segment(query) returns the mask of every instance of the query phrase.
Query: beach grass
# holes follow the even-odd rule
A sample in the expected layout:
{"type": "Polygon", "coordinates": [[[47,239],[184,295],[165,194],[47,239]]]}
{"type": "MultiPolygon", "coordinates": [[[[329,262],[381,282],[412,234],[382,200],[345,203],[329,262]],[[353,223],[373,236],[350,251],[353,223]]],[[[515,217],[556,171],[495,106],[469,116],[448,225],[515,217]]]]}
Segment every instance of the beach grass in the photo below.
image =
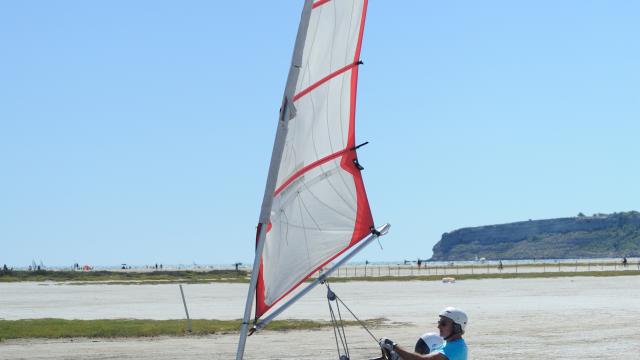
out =
{"type": "Polygon", "coordinates": [[[457,280],[470,280],[493,279],[520,279],[543,278],[574,277],[601,277],[624,276],[636,276],[640,275],[640,271],[632,270],[625,270],[623,271],[597,271],[561,272],[514,273],[475,274],[419,275],[397,276],[369,276],[347,277],[331,277],[328,279],[332,282],[365,281],[411,281],[415,280],[430,281],[439,281],[446,277],[451,277],[457,280]]]}
{"type": "MultiPolygon", "coordinates": [[[[46,319],[0,320],[0,340],[34,338],[71,338],[75,337],[96,338],[122,338],[168,336],[185,336],[219,334],[239,332],[241,320],[214,320],[192,319],[192,332],[187,332],[187,320],[110,319],[98,320],[70,320],[49,318],[46,319]]],[[[275,320],[270,323],[266,329],[272,331],[305,330],[318,329],[331,326],[330,322],[306,320],[275,320]]],[[[366,320],[367,326],[376,326],[384,323],[384,319],[366,320]]],[[[357,321],[344,321],[346,326],[356,325],[357,321]]]]}
{"type": "MultiPolygon", "coordinates": [[[[201,271],[163,271],[141,272],[94,271],[86,272],[64,271],[13,271],[8,274],[0,274],[0,282],[45,281],[63,282],[74,285],[95,284],[121,284],[130,285],[180,283],[211,283],[215,282],[230,283],[248,283],[250,279],[248,271],[223,270],[201,271]]],[[[476,279],[484,279],[551,278],[584,276],[593,277],[628,276],[640,276],[640,270],[616,270],[576,271],[516,272],[485,273],[471,274],[456,274],[454,268],[448,268],[449,274],[423,274],[407,275],[328,277],[331,282],[364,281],[405,281],[416,280],[431,281],[440,280],[444,277],[454,277],[459,280],[476,279]]],[[[560,268],[556,265],[548,268],[560,268]]]]}
{"type": "Polygon", "coordinates": [[[173,282],[196,283],[223,282],[233,282],[244,283],[249,281],[248,272],[243,270],[226,270],[192,271],[188,270],[180,271],[152,271],[146,272],[124,271],[60,271],[38,270],[36,271],[12,271],[4,273],[0,273],[0,282],[43,281],[70,282],[105,282],[121,284],[133,283],[137,284],[144,283],[169,283],[173,282]]]}

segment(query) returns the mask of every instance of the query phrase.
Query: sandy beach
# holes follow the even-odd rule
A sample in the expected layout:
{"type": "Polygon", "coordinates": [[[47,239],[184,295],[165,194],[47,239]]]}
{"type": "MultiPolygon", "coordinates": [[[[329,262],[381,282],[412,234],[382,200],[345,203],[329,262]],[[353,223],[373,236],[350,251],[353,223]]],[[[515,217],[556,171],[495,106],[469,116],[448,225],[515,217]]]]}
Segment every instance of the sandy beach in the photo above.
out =
{"type": "MultiPolygon", "coordinates": [[[[386,336],[411,348],[419,335],[434,328],[438,310],[447,305],[457,305],[470,314],[470,324],[466,335],[472,359],[540,359],[550,357],[561,359],[632,358],[640,352],[640,276],[590,277],[535,279],[492,279],[459,281],[452,285],[433,281],[335,283],[332,288],[360,318],[387,318],[386,325],[372,329],[376,337],[386,336]]],[[[0,318],[9,319],[52,317],[74,319],[125,318],[174,319],[184,317],[178,286],[174,284],[154,285],[81,285],[30,283],[0,284],[0,318]]],[[[0,359],[177,359],[229,359],[235,356],[237,334],[185,338],[117,339],[11,340],[0,343],[0,359]]],[[[246,359],[336,359],[335,342],[331,328],[322,330],[281,332],[265,331],[248,338],[246,359]]],[[[237,319],[241,316],[247,284],[198,284],[184,286],[190,313],[193,318],[237,319]]],[[[317,288],[283,314],[282,318],[328,320],[328,313],[324,288],[317,288]]],[[[360,327],[350,327],[348,331],[352,359],[365,359],[377,354],[376,344],[360,327]]]]}

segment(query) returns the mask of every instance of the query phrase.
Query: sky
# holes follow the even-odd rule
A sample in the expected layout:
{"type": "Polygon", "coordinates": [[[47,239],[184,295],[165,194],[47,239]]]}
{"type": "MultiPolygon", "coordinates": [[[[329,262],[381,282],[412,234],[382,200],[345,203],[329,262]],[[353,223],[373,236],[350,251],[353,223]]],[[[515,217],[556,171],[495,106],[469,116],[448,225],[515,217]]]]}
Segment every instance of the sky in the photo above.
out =
{"type": "MultiPolygon", "coordinates": [[[[303,1],[26,1],[0,1],[0,263],[21,267],[36,261],[50,266],[138,264],[225,264],[252,263],[255,233],[281,101],[303,1]]],[[[640,21],[640,3],[633,1],[390,1],[370,0],[359,76],[356,142],[371,142],[358,152],[375,223],[391,223],[391,232],[356,257],[356,261],[398,261],[428,257],[443,233],[466,227],[587,214],[640,210],[640,169],[637,158],[640,153],[640,21]]]]}

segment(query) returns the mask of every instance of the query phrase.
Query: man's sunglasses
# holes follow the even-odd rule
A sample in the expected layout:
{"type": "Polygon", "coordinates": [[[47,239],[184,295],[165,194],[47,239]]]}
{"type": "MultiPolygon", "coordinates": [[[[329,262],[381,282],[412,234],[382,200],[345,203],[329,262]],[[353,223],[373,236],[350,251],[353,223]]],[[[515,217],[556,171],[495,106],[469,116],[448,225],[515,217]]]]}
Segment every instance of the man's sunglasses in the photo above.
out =
{"type": "Polygon", "coordinates": [[[441,320],[440,320],[436,323],[440,326],[444,326],[443,327],[448,325],[449,323],[449,322],[441,320]]]}

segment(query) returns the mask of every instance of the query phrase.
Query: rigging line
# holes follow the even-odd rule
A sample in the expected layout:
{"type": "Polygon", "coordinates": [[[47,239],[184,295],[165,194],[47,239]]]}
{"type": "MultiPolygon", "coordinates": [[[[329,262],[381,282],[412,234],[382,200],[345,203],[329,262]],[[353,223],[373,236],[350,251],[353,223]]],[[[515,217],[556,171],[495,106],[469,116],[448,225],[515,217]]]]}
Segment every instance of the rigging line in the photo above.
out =
{"type": "Polygon", "coordinates": [[[332,306],[331,307],[330,301],[331,300],[327,299],[330,313],[332,325],[333,325],[334,337],[335,338],[337,351],[339,356],[341,355],[340,349],[338,341],[338,336],[336,331],[335,321],[335,317],[332,306]]]}
{"type": "MultiPolygon", "coordinates": [[[[348,346],[346,341],[346,337],[343,330],[341,331],[340,326],[339,328],[338,321],[339,317],[340,316],[336,317],[332,305],[329,306],[331,306],[332,318],[332,324],[339,337],[340,341],[342,345],[342,349],[348,357],[348,351],[346,350],[348,346]]],[[[340,355],[340,350],[339,353],[340,355]]]]}
{"type": "Polygon", "coordinates": [[[373,334],[368,328],[365,323],[358,318],[350,309],[340,298],[336,293],[335,295],[336,299],[345,306],[345,307],[351,314],[360,324],[369,334],[377,344],[378,341],[378,338],[375,336],[373,334]]]}
{"type": "MultiPolygon", "coordinates": [[[[340,326],[342,330],[344,336],[345,342],[345,350],[348,358],[349,356],[348,342],[346,338],[346,332],[344,328],[344,322],[341,315],[339,303],[337,301],[336,303],[336,307],[337,309],[340,322],[340,326]]],[[[337,299],[337,294],[336,297],[337,299]]]]}
{"type": "MultiPolygon", "coordinates": [[[[342,327],[342,333],[340,327],[338,327],[338,322],[336,318],[335,313],[331,304],[331,300],[335,300],[335,294],[330,288],[328,281],[323,282],[327,288],[328,293],[327,296],[328,303],[332,320],[332,324],[334,328],[334,335],[337,331],[338,336],[340,336],[340,340],[347,357],[349,357],[347,340],[346,337],[346,332],[344,331],[344,327],[342,327]]],[[[338,317],[342,323],[342,318],[340,314],[338,306],[336,302],[336,306],[338,309],[338,317]]],[[[338,350],[339,356],[340,354],[340,350],[338,350]]],[[[336,343],[337,341],[337,335],[336,337],[336,343]]]]}

